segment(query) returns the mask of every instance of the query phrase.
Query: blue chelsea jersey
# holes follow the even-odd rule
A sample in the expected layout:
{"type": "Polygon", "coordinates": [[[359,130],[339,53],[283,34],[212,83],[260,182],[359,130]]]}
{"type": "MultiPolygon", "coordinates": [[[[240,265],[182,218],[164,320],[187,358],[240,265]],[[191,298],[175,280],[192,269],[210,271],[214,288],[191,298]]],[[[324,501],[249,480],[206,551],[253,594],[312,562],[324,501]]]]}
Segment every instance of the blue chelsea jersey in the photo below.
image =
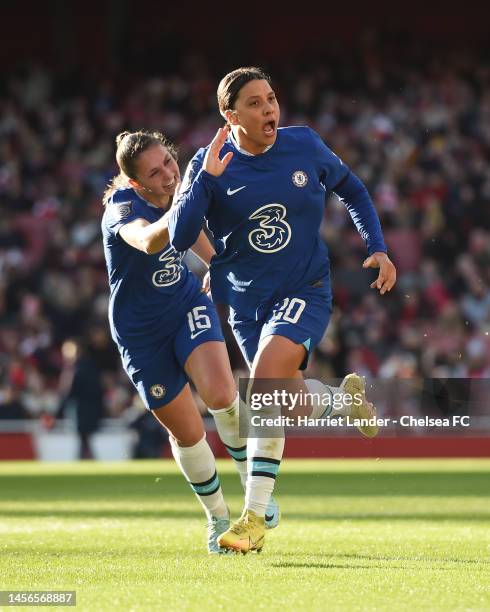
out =
{"type": "Polygon", "coordinates": [[[152,223],[161,218],[165,211],[150,204],[142,199],[132,188],[116,190],[108,202],[101,222],[105,258],[108,272],[110,289],[109,318],[112,336],[120,348],[136,348],[143,347],[169,335],[185,314],[186,307],[200,291],[200,283],[181,260],[185,253],[176,251],[169,243],[157,254],[149,255],[127,244],[118,233],[123,225],[140,218],[152,223]]]}
{"type": "Polygon", "coordinates": [[[307,127],[279,128],[275,144],[264,153],[253,156],[239,151],[230,134],[219,157],[232,150],[234,156],[222,175],[216,178],[201,169],[207,149],[199,150],[189,165],[178,200],[178,205],[170,218],[169,229],[172,242],[176,247],[194,238],[195,228],[189,232],[191,217],[205,216],[215,240],[216,255],[211,263],[211,288],[214,301],[227,303],[246,316],[258,316],[258,311],[262,305],[275,301],[306,284],[322,279],[328,284],[329,265],[327,248],[320,236],[319,231],[325,208],[326,193],[334,189],[346,179],[351,171],[323,142],[316,132],[307,127]]]}

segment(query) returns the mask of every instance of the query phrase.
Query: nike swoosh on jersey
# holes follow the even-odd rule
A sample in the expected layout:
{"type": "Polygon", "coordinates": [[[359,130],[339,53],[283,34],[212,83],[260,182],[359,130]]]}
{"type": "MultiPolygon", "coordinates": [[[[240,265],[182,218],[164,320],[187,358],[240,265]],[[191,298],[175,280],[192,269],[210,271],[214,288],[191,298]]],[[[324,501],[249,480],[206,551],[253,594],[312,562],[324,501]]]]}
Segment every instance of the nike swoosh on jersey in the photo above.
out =
{"type": "Polygon", "coordinates": [[[233,190],[229,188],[227,190],[227,195],[231,196],[245,188],[247,187],[245,186],[243,186],[236,189],[233,189],[233,190]]]}
{"type": "Polygon", "coordinates": [[[191,339],[195,339],[196,337],[202,333],[203,333],[209,329],[210,328],[205,328],[207,329],[200,330],[200,331],[195,333],[191,333],[190,337],[191,339]]]}

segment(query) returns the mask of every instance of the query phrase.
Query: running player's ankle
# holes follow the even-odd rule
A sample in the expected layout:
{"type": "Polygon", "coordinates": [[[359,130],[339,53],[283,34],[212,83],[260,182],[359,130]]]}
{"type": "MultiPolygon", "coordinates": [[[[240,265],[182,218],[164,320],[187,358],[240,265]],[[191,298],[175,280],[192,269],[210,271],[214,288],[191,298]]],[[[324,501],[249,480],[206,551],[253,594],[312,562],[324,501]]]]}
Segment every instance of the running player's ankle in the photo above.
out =
{"type": "Polygon", "coordinates": [[[263,504],[253,503],[255,502],[250,501],[245,508],[244,511],[246,513],[250,511],[259,518],[265,518],[266,506],[264,508],[263,504]]]}

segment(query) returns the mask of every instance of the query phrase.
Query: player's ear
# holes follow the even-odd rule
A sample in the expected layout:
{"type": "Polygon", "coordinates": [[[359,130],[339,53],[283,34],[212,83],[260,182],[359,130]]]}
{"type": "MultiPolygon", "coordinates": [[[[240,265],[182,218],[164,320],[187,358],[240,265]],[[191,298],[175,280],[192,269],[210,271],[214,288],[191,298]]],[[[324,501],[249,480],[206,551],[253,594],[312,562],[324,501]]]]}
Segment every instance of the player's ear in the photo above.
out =
{"type": "Polygon", "coordinates": [[[128,178],[128,182],[129,184],[132,188],[141,189],[141,185],[135,180],[131,178],[128,178]]]}
{"type": "Polygon", "coordinates": [[[228,110],[224,112],[224,117],[229,125],[236,125],[239,123],[238,120],[237,111],[233,110],[228,110]]]}

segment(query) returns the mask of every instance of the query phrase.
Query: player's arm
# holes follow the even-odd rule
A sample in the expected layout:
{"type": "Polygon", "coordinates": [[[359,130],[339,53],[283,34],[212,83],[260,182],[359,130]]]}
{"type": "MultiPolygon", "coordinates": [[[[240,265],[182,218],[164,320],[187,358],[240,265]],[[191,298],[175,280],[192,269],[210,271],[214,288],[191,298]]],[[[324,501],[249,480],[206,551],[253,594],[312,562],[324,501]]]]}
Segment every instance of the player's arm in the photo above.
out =
{"type": "Polygon", "coordinates": [[[369,256],[363,263],[363,267],[380,268],[378,278],[371,284],[371,288],[378,288],[382,294],[391,290],[396,281],[396,269],[387,254],[387,250],[384,240],[378,215],[367,189],[362,182],[334,152],[330,150],[315,131],[307,128],[313,153],[313,158],[318,168],[320,179],[327,189],[332,190],[339,197],[346,207],[358,231],[366,243],[369,256]]]}
{"type": "Polygon", "coordinates": [[[123,240],[131,246],[147,254],[152,255],[162,250],[169,241],[168,222],[169,214],[167,211],[158,221],[151,223],[141,217],[121,226],[119,233],[123,240]]]}
{"type": "Polygon", "coordinates": [[[381,294],[391,290],[396,281],[396,269],[387,254],[387,250],[384,240],[378,215],[371,198],[364,184],[353,172],[349,171],[339,184],[333,187],[334,193],[343,201],[359,233],[366,242],[369,256],[363,263],[363,268],[379,268],[378,278],[371,284],[371,288],[378,288],[381,294]]]}
{"type": "Polygon", "coordinates": [[[211,259],[216,253],[212,245],[207,236],[202,229],[197,240],[191,248],[192,252],[205,264],[209,267],[211,259]]]}
{"type": "Polygon", "coordinates": [[[359,178],[350,170],[347,174],[332,190],[344,204],[350,215],[360,235],[366,242],[367,248],[370,255],[376,252],[387,253],[387,248],[385,244],[378,215],[371,198],[365,186],[359,178]]]}
{"type": "Polygon", "coordinates": [[[205,178],[200,170],[185,190],[180,192],[175,203],[170,210],[169,223],[168,221],[169,237],[172,246],[178,251],[186,251],[198,242],[205,218],[212,196],[212,191],[205,178]]]}
{"type": "Polygon", "coordinates": [[[231,160],[233,153],[229,152],[220,160],[219,153],[226,139],[228,132],[228,128],[220,128],[210,145],[203,160],[202,165],[196,160],[192,160],[186,172],[181,190],[177,198],[176,205],[172,207],[169,222],[169,228],[170,240],[175,249],[179,251],[184,251],[190,248],[197,240],[213,196],[213,185],[215,178],[222,174],[231,160]]]}

